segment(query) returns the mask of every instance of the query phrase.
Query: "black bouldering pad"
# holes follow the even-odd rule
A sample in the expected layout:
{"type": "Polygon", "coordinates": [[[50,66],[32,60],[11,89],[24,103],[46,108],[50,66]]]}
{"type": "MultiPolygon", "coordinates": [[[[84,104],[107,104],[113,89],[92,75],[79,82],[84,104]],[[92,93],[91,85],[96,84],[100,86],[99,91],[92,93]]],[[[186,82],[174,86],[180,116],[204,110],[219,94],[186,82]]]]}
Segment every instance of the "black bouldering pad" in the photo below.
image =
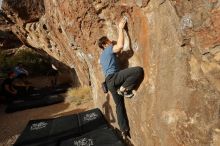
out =
{"type": "Polygon", "coordinates": [[[53,120],[53,122],[50,132],[51,140],[53,136],[54,141],[55,140],[59,140],[64,139],[71,137],[75,137],[81,135],[80,130],[78,119],[78,118],[77,114],[72,114],[74,115],[70,115],[57,118],[53,120]]]}
{"type": "Polygon", "coordinates": [[[65,93],[71,86],[68,84],[62,84],[64,85],[60,85],[54,88],[47,87],[39,89],[35,89],[31,92],[30,97],[39,97],[53,95],[65,93]]]}
{"type": "Polygon", "coordinates": [[[48,138],[50,134],[51,126],[52,128],[53,119],[47,119],[43,120],[35,120],[29,121],[29,122],[25,129],[17,140],[14,146],[20,146],[34,144],[36,145],[41,144],[42,141],[47,141],[48,138]]]}
{"type": "Polygon", "coordinates": [[[49,96],[45,97],[35,100],[26,100],[19,102],[15,102],[8,105],[5,111],[6,111],[6,113],[16,112],[17,111],[33,108],[39,107],[46,106],[62,102],[64,101],[64,97],[59,95],[52,95],[54,96],[49,96]]]}
{"type": "Polygon", "coordinates": [[[35,146],[48,145],[53,145],[57,143],[58,143],[58,141],[72,137],[75,137],[80,136],[80,131],[78,123],[78,116],[76,115],[68,115],[70,116],[65,116],[57,118],[52,119],[38,120],[34,120],[30,121],[23,132],[14,145],[15,146],[22,146],[31,145],[35,146]]]}
{"type": "Polygon", "coordinates": [[[99,145],[104,144],[103,146],[109,146],[113,144],[115,146],[123,146],[116,134],[111,130],[109,125],[105,119],[101,111],[97,108],[82,113],[65,116],[60,117],[51,119],[39,120],[34,120],[30,121],[23,132],[14,145],[15,146],[28,146],[26,145],[35,146],[46,146],[51,144],[51,146],[55,144],[62,145],[70,143],[71,144],[75,139],[79,140],[85,136],[85,138],[90,138],[94,139],[95,144],[99,145]]]}
{"type": "Polygon", "coordinates": [[[59,146],[57,142],[52,142],[50,143],[45,143],[41,144],[39,143],[31,144],[26,144],[21,146],[59,146]]]}
{"type": "Polygon", "coordinates": [[[110,126],[109,125],[104,117],[104,116],[101,111],[97,108],[95,109],[94,109],[84,112],[78,114],[79,124],[81,131],[82,134],[89,132],[98,128],[102,128],[110,126]]]}
{"type": "Polygon", "coordinates": [[[112,129],[107,128],[104,128],[96,130],[93,131],[76,138],[66,139],[68,140],[61,141],[60,146],[125,146],[125,145],[112,129]]]}

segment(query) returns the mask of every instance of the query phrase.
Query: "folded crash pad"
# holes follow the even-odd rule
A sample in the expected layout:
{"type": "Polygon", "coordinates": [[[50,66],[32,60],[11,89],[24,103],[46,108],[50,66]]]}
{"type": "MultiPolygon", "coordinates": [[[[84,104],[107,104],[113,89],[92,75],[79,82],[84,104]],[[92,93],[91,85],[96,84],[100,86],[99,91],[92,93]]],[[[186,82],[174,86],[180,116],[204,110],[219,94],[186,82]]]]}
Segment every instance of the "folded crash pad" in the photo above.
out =
{"type": "Polygon", "coordinates": [[[31,92],[30,96],[33,97],[39,97],[53,95],[64,93],[71,87],[69,84],[63,84],[65,85],[60,85],[54,88],[50,88],[46,87],[41,89],[36,89],[31,92]]]}
{"type": "MultiPolygon", "coordinates": [[[[77,114],[74,114],[51,119],[39,120],[31,120],[28,124],[23,132],[14,145],[15,146],[22,146],[31,145],[36,146],[47,145],[57,143],[58,145],[62,142],[64,142],[74,138],[79,137],[87,133],[100,129],[106,131],[106,129],[109,129],[109,126],[103,115],[100,110],[98,108],[77,114]]],[[[118,139],[114,133],[110,131],[110,135],[114,135],[111,137],[117,144],[118,140],[118,139]]],[[[102,131],[98,133],[102,134],[102,131]]],[[[120,142],[118,146],[122,146],[120,144],[120,142]]],[[[108,131],[106,135],[107,137],[108,133],[108,131]]]]}
{"type": "Polygon", "coordinates": [[[78,119],[78,115],[76,114],[72,114],[74,115],[70,115],[57,118],[53,120],[53,123],[50,131],[50,135],[51,139],[58,140],[64,139],[69,137],[73,137],[81,135],[80,130],[78,119]]]}
{"type": "Polygon", "coordinates": [[[106,128],[100,128],[102,129],[95,130],[81,136],[76,138],[72,138],[62,141],[61,140],[60,146],[125,146],[125,145],[118,137],[112,129],[106,128]]]}
{"type": "Polygon", "coordinates": [[[54,104],[59,103],[64,101],[64,97],[63,97],[59,95],[52,95],[54,96],[49,96],[40,98],[36,100],[25,100],[20,102],[16,102],[12,103],[7,106],[6,111],[8,113],[15,112],[21,110],[29,109],[32,108],[45,106],[54,104]]]}
{"type": "Polygon", "coordinates": [[[52,143],[47,143],[39,144],[41,143],[29,144],[25,144],[21,146],[59,146],[57,142],[50,142],[52,143]]]}
{"type": "Polygon", "coordinates": [[[81,131],[82,134],[94,130],[98,128],[108,127],[108,124],[104,117],[104,116],[101,111],[97,108],[95,109],[94,109],[84,112],[78,114],[79,124],[81,131]]]}
{"type": "Polygon", "coordinates": [[[35,146],[48,145],[53,145],[57,143],[60,140],[72,137],[76,137],[80,135],[80,132],[78,122],[78,116],[76,115],[68,115],[70,116],[66,116],[52,119],[34,120],[31,120],[28,124],[23,132],[14,145],[15,146],[22,146],[31,145],[35,146]]]}
{"type": "Polygon", "coordinates": [[[38,145],[37,144],[41,143],[41,141],[45,141],[49,136],[52,125],[53,120],[51,119],[47,119],[43,120],[33,120],[29,122],[25,129],[20,136],[14,145],[15,146],[21,146],[34,144],[38,145]]]}

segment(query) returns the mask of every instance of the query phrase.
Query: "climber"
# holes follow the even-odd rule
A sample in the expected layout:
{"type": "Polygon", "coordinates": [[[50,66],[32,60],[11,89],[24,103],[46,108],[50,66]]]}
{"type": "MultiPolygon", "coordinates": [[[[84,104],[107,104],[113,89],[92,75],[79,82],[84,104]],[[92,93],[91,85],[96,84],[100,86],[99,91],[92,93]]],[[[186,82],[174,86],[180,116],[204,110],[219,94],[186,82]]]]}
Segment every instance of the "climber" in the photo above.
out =
{"type": "Polygon", "coordinates": [[[116,105],[116,110],[118,121],[119,126],[123,136],[128,136],[129,134],[130,129],[128,123],[127,116],[124,104],[124,97],[130,98],[134,96],[133,92],[132,91],[137,84],[139,79],[143,76],[143,69],[140,67],[134,67],[128,68],[121,70],[119,70],[119,66],[116,60],[116,53],[117,53],[121,52],[124,46],[124,35],[123,33],[127,20],[125,17],[120,21],[118,28],[119,33],[118,40],[116,44],[114,44],[105,36],[101,37],[98,42],[99,47],[103,50],[102,51],[100,58],[100,63],[102,67],[103,71],[105,75],[105,81],[107,85],[108,89],[111,93],[113,97],[114,101],[116,105]]]}

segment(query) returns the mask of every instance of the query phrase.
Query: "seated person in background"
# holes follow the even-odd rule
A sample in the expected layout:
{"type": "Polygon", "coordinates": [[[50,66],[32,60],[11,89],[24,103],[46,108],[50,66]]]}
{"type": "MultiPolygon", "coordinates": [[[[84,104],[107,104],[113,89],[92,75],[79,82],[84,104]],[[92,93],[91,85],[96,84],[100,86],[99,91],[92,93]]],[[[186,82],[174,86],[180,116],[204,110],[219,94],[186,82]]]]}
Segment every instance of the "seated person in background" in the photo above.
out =
{"type": "Polygon", "coordinates": [[[14,71],[16,74],[16,78],[21,78],[22,79],[28,76],[29,74],[27,70],[25,70],[22,64],[23,63],[18,63],[16,67],[15,66],[14,71]]]}
{"type": "Polygon", "coordinates": [[[2,86],[2,92],[6,99],[6,102],[9,103],[13,102],[13,101],[16,97],[17,95],[17,91],[14,87],[12,83],[13,83],[13,81],[16,76],[17,75],[13,72],[9,72],[8,75],[8,77],[3,81],[2,86]]]}

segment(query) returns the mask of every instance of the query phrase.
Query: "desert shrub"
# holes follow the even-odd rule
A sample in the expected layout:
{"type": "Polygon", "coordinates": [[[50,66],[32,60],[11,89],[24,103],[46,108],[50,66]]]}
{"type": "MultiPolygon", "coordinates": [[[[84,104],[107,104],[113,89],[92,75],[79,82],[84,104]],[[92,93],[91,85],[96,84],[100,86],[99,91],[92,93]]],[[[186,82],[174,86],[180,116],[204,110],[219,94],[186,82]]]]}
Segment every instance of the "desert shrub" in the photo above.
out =
{"type": "Polygon", "coordinates": [[[79,105],[86,102],[91,100],[92,99],[91,96],[91,91],[90,87],[86,86],[81,86],[83,87],[71,88],[67,91],[67,100],[70,102],[72,102],[76,104],[77,105],[79,105]]]}

